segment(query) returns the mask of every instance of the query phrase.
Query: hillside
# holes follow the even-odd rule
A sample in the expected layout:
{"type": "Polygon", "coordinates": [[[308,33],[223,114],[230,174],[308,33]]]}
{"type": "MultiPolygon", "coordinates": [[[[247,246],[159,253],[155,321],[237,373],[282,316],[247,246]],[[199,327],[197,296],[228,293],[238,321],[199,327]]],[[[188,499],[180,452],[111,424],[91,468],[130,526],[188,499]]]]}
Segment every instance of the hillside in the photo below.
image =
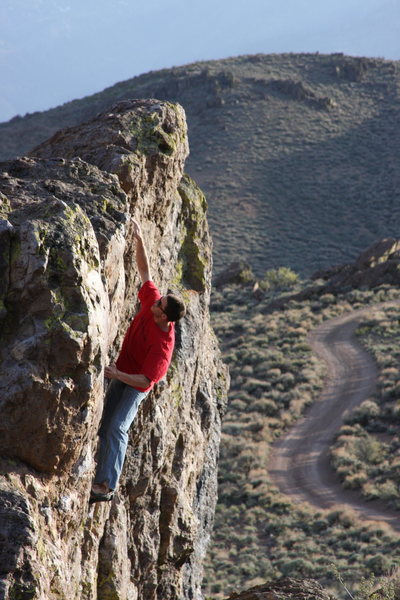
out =
{"type": "MultiPolygon", "coordinates": [[[[358,600],[372,599],[372,589],[363,595],[359,588],[361,578],[382,577],[390,573],[399,574],[400,549],[398,539],[399,517],[395,531],[384,520],[400,507],[398,470],[400,446],[398,401],[399,393],[399,288],[384,283],[376,288],[316,295],[300,301],[293,299],[282,308],[271,310],[276,296],[289,291],[284,285],[268,289],[256,298],[245,284],[226,284],[212,293],[212,322],[231,376],[228,406],[223,424],[219,465],[219,493],[213,537],[206,563],[204,587],[206,599],[221,600],[238,590],[280,577],[314,578],[339,599],[350,597],[337,580],[338,573],[358,600]],[[377,390],[373,396],[348,414],[332,452],[332,465],[343,483],[346,494],[350,490],[369,510],[377,500],[382,512],[382,519],[374,521],[359,517],[352,506],[343,502],[321,509],[280,492],[267,469],[271,455],[271,445],[282,437],[319,398],[327,380],[325,364],[311,351],[309,334],[318,326],[383,302],[397,303],[395,307],[379,308],[373,318],[365,316],[358,331],[361,341],[376,358],[379,374],[377,390]]],[[[303,453],[308,439],[297,438],[299,454],[303,453]]],[[[399,581],[396,594],[378,596],[382,599],[400,599],[399,581]]],[[[291,291],[300,291],[308,282],[295,282],[291,291]]],[[[323,488],[320,496],[327,497],[329,489],[323,488]]]]}
{"type": "Polygon", "coordinates": [[[49,111],[18,117],[0,125],[0,157],[4,159],[23,154],[59,129],[85,120],[119,100],[150,97],[180,102],[187,114],[191,152],[186,168],[205,192],[209,203],[209,222],[214,241],[214,273],[239,255],[248,259],[257,274],[262,275],[266,269],[286,265],[307,276],[315,270],[352,260],[359,252],[380,238],[397,235],[400,222],[399,196],[400,172],[397,157],[400,151],[399,104],[400,75],[398,61],[315,54],[285,54],[244,56],[218,61],[205,62],[146,74],[115,85],[95,95],[68,103],[49,111]]]}

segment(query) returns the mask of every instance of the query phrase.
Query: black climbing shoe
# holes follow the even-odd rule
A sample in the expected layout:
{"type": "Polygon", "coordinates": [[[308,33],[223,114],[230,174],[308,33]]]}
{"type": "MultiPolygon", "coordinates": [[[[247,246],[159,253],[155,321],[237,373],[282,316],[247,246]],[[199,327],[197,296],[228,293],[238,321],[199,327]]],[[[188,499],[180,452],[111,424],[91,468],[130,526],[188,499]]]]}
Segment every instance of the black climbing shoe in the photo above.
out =
{"type": "Polygon", "coordinates": [[[89,500],[89,504],[95,503],[98,502],[107,502],[112,500],[114,495],[114,491],[110,491],[107,493],[98,493],[91,491],[91,494],[89,500]]]}

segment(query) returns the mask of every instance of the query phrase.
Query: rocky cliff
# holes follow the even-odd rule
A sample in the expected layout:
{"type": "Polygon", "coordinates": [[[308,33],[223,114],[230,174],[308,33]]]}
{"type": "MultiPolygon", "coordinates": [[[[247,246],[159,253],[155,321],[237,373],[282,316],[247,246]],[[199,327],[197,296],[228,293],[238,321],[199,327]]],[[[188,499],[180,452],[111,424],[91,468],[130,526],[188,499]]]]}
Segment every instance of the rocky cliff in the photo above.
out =
{"type": "Polygon", "coordinates": [[[0,165],[0,332],[1,336],[0,359],[0,594],[1,598],[153,600],[200,599],[201,565],[211,528],[216,497],[216,470],[221,418],[228,379],[209,322],[208,308],[211,276],[211,246],[206,219],[206,202],[196,184],[183,173],[188,146],[185,116],[180,106],[148,100],[122,102],[84,125],[62,131],[27,156],[0,165]],[[147,244],[153,276],[163,294],[170,290],[184,295],[189,312],[178,328],[174,358],[167,376],[146,399],[133,426],[122,481],[112,504],[87,505],[94,468],[98,427],[102,412],[104,391],[103,366],[117,355],[122,336],[136,309],[136,297],[140,284],[135,262],[130,215],[140,220],[147,244]]]}

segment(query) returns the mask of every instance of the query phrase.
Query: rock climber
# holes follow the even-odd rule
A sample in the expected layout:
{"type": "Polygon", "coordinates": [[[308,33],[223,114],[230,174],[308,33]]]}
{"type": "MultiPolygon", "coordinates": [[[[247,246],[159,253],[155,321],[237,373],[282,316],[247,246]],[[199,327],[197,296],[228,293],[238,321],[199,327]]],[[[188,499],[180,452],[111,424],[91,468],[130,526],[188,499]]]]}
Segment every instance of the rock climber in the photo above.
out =
{"type": "Polygon", "coordinates": [[[136,242],[136,262],[142,283],[138,297],[142,306],[128,328],[116,363],[105,367],[105,377],[111,380],[106,394],[105,407],[99,433],[100,443],[97,470],[91,491],[90,502],[108,501],[112,499],[121,474],[128,442],[128,432],[140,405],[155,383],[166,375],[171,360],[175,339],[174,324],[185,315],[185,307],[181,299],[171,294],[162,296],[151,278],[148,258],[139,222],[132,220],[133,232],[136,242]]]}

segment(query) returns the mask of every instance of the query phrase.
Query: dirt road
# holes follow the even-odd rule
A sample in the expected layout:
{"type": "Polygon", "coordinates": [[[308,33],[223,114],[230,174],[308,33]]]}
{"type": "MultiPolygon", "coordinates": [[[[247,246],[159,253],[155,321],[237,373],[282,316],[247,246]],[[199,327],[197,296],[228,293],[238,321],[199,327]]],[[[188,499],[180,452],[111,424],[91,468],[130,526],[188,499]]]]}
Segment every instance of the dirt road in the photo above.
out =
{"type": "Polygon", "coordinates": [[[376,306],[355,311],[343,316],[325,322],[310,333],[309,341],[315,353],[326,361],[328,372],[325,386],[320,396],[307,412],[305,417],[300,421],[281,439],[272,448],[268,468],[272,480],[282,492],[289,495],[295,502],[308,502],[320,510],[338,506],[350,508],[365,520],[384,521],[390,524],[396,530],[400,531],[400,514],[389,510],[380,502],[366,502],[357,491],[345,490],[329,464],[329,448],[343,421],[344,412],[353,408],[372,395],[376,386],[377,368],[373,359],[355,339],[354,332],[362,321],[368,319],[376,310],[376,306]]]}

